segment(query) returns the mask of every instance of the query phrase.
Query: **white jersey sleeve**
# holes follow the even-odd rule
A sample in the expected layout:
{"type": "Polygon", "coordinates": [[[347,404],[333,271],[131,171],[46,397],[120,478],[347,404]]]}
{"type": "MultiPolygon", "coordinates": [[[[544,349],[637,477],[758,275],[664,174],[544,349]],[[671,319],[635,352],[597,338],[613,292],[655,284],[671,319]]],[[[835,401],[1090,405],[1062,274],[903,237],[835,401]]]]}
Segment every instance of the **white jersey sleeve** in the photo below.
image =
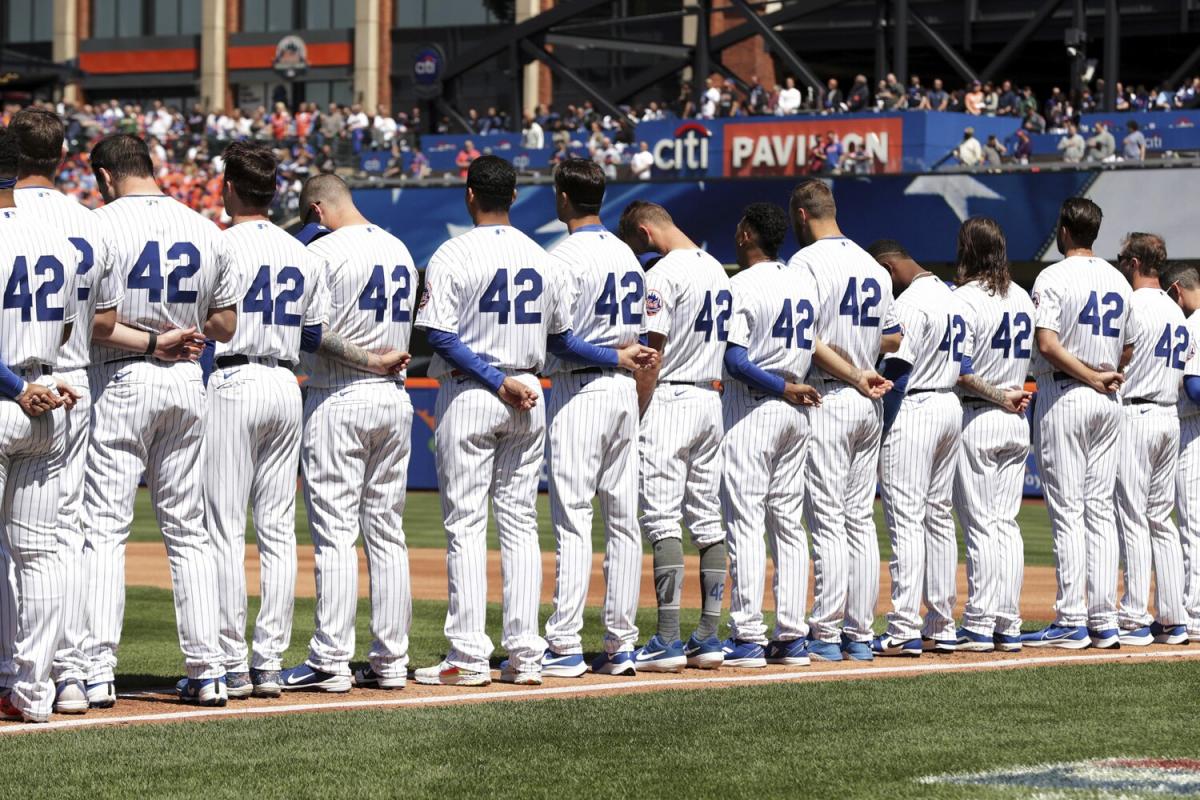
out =
{"type": "MultiPolygon", "coordinates": [[[[1182,380],[1192,377],[1200,377],[1200,311],[1195,311],[1187,318],[1186,323],[1189,340],[1189,345],[1184,357],[1185,363],[1182,376],[1182,380]]],[[[1200,406],[1192,401],[1181,388],[1178,392],[1178,413],[1181,418],[1195,416],[1200,414],[1200,406]]]]}

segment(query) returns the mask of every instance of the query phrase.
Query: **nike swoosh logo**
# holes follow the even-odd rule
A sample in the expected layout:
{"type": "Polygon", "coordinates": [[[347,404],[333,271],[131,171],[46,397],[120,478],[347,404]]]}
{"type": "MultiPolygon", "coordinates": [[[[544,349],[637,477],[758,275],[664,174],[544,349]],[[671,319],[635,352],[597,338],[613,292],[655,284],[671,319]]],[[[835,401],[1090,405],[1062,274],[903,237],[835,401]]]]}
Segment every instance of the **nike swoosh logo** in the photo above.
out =
{"type": "Polygon", "coordinates": [[[304,679],[299,680],[294,680],[295,675],[289,675],[285,681],[285,684],[290,686],[299,685],[304,679]]]}
{"type": "Polygon", "coordinates": [[[637,659],[638,661],[646,660],[650,660],[662,655],[667,651],[661,649],[660,651],[648,652],[643,652],[638,654],[637,659]]]}

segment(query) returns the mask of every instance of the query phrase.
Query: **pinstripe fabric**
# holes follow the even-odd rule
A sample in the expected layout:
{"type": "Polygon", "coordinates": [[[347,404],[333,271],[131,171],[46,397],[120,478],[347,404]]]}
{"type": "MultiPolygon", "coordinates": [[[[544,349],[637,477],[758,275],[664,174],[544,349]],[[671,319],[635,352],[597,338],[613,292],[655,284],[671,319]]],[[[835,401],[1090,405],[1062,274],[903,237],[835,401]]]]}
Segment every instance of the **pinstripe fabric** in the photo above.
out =
{"type": "Polygon", "coordinates": [[[1139,324],[1121,395],[1125,402],[1115,498],[1121,557],[1124,567],[1124,588],[1118,619],[1123,628],[1136,629],[1152,622],[1148,609],[1152,564],[1156,578],[1156,605],[1158,621],[1166,625],[1187,624],[1187,614],[1184,605],[1185,580],[1180,533],[1171,515],[1175,506],[1175,485],[1180,446],[1179,422],[1176,404],[1184,366],[1183,356],[1191,349],[1184,316],[1178,305],[1159,289],[1136,289],[1132,295],[1132,312],[1139,324]],[[1132,398],[1151,400],[1151,404],[1128,404],[1132,398]]]}
{"type": "MultiPolygon", "coordinates": [[[[1055,606],[1056,624],[1105,630],[1117,627],[1116,592],[1119,544],[1115,521],[1114,494],[1119,457],[1118,448],[1123,416],[1118,398],[1098,393],[1072,380],[1054,380],[1050,365],[1038,354],[1033,361],[1039,384],[1033,423],[1033,438],[1053,532],[1059,594],[1055,606]]],[[[1056,331],[1063,346],[1082,361],[1097,368],[1113,368],[1118,364],[1124,343],[1132,342],[1137,332],[1136,317],[1131,314],[1130,285],[1117,270],[1099,258],[1071,257],[1042,270],[1034,284],[1035,326],[1056,331]]]]}
{"type": "MultiPolygon", "coordinates": [[[[1021,628],[1019,601],[1023,578],[1023,542],[1016,518],[1021,504],[1030,437],[1029,424],[1025,417],[1011,414],[989,402],[973,398],[964,402],[962,435],[954,491],[954,506],[963,529],[969,587],[963,617],[965,629],[986,635],[1018,635],[1021,628]]],[[[972,357],[976,376],[1000,388],[1021,388],[1028,374],[1033,344],[1032,319],[1035,311],[1027,291],[1012,283],[1004,296],[995,295],[976,281],[957,288],[955,294],[966,306],[965,319],[975,343],[972,357]]]]}
{"type": "Polygon", "coordinates": [[[664,255],[647,275],[646,328],[648,332],[666,335],[668,344],[663,351],[659,382],[712,382],[720,379],[727,325],[731,312],[731,297],[723,297],[721,293],[730,291],[729,279],[719,262],[702,250],[676,250],[664,255]]]}
{"type": "MultiPolygon", "coordinates": [[[[1188,616],[1188,629],[1191,636],[1200,637],[1200,407],[1189,399],[1184,392],[1179,392],[1177,407],[1180,420],[1180,456],[1177,469],[1176,490],[1185,579],[1185,609],[1188,616]]],[[[1200,375],[1200,359],[1197,345],[1200,341],[1200,313],[1192,313],[1186,321],[1191,343],[1184,369],[1184,376],[1200,375]]]]}
{"type": "MultiPolygon", "coordinates": [[[[814,601],[809,620],[812,638],[837,643],[843,633],[856,641],[870,641],[878,586],[879,552],[874,516],[874,502],[882,420],[882,405],[813,369],[808,380],[823,394],[822,406],[809,412],[811,436],[806,465],[805,521],[813,539],[814,601]]],[[[878,356],[882,331],[894,324],[891,276],[873,258],[850,240],[843,237],[819,240],[795,253],[788,266],[810,270],[817,287],[816,335],[860,369],[873,368],[878,356]]]]}
{"type": "MultiPolygon", "coordinates": [[[[571,374],[572,365],[548,355],[545,372],[553,378],[555,389],[547,403],[550,511],[557,542],[554,612],[545,626],[548,648],[559,654],[583,652],[580,636],[591,571],[592,498],[598,496],[605,524],[606,548],[604,564],[606,589],[602,614],[605,626],[604,646],[607,653],[633,650],[639,633],[635,622],[641,578],[641,540],[637,522],[638,484],[637,434],[639,412],[635,382],[629,375],[608,369],[602,374],[571,374]]],[[[644,329],[644,278],[641,266],[628,247],[608,231],[576,231],[551,252],[564,306],[569,309],[570,325],[576,335],[594,345],[620,348],[634,342],[644,329]]]]}

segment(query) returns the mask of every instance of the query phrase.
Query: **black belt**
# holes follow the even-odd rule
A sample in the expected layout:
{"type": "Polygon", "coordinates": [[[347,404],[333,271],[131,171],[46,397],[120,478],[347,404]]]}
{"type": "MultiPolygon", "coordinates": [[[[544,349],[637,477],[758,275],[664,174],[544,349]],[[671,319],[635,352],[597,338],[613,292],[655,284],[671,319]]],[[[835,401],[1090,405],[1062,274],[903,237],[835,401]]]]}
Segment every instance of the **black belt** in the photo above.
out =
{"type": "Polygon", "coordinates": [[[149,355],[137,355],[118,358],[106,361],[103,363],[107,365],[137,362],[157,362],[159,360],[149,355]]]}
{"type": "Polygon", "coordinates": [[[952,391],[948,388],[924,388],[922,389],[910,389],[905,394],[912,395],[930,393],[939,393],[952,391]]]}
{"type": "Polygon", "coordinates": [[[678,386],[698,386],[707,385],[711,383],[710,381],[677,381],[667,380],[665,381],[659,381],[659,385],[678,386]]]}
{"type": "Polygon", "coordinates": [[[991,401],[980,398],[968,397],[964,397],[961,400],[963,407],[977,407],[996,406],[991,401]]]}
{"type": "MultiPolygon", "coordinates": [[[[222,369],[238,366],[247,365],[251,363],[263,363],[264,359],[250,357],[246,355],[229,355],[225,356],[220,356],[215,359],[215,366],[222,369]]],[[[279,359],[265,359],[268,361],[274,360],[276,365],[292,370],[296,368],[296,363],[292,361],[279,359]]]]}
{"type": "Polygon", "coordinates": [[[1053,380],[1058,381],[1071,381],[1080,382],[1076,378],[1062,371],[1055,371],[1052,375],[1053,380]]]}
{"type": "Polygon", "coordinates": [[[1139,398],[1128,398],[1123,400],[1124,405],[1154,405],[1171,406],[1171,403],[1165,403],[1155,400],[1147,398],[1137,397],[1139,398]]]}
{"type": "Polygon", "coordinates": [[[53,366],[46,364],[34,364],[25,366],[13,368],[14,373],[29,373],[39,371],[43,374],[53,374],[54,370],[53,366]]]}
{"type": "Polygon", "coordinates": [[[569,374],[574,375],[601,375],[613,368],[607,368],[596,366],[590,367],[571,370],[569,374]]]}

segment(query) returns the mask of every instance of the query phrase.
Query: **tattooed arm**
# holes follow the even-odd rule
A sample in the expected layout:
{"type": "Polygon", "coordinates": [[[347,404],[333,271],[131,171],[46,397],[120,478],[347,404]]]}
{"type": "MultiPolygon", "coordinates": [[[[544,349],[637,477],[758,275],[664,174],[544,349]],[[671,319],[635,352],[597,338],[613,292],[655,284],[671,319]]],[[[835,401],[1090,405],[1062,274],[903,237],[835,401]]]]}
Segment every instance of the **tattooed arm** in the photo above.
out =
{"type": "Polygon", "coordinates": [[[1016,414],[1023,413],[1028,406],[1031,394],[1021,389],[1002,389],[984,381],[975,373],[960,375],[958,382],[959,387],[974,395],[998,405],[1006,411],[1016,414]]]}
{"type": "Polygon", "coordinates": [[[406,368],[411,358],[408,353],[391,349],[382,353],[372,353],[348,341],[336,333],[325,331],[321,338],[317,353],[331,360],[380,375],[394,375],[406,368]]]}

